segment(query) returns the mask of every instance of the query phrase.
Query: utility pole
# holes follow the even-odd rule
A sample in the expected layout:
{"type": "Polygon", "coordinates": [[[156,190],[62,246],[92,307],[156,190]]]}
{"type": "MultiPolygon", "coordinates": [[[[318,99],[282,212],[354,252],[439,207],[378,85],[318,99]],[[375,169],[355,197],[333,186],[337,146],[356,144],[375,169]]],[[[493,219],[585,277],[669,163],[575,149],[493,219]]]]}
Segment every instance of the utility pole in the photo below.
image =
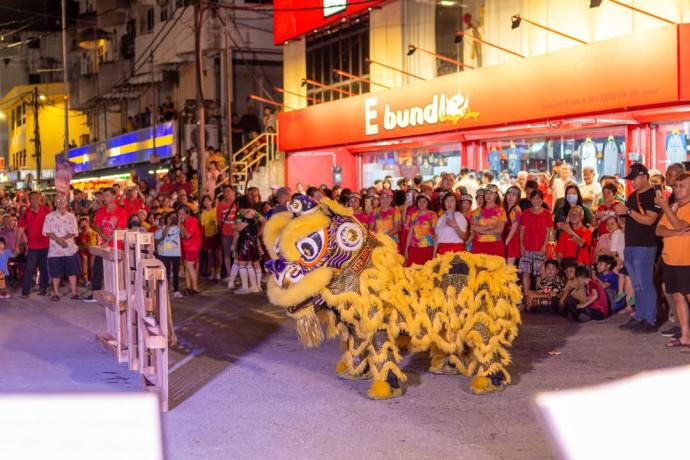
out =
{"type": "Polygon", "coordinates": [[[32,101],[34,120],[34,154],[36,161],[36,176],[37,188],[40,188],[41,172],[41,145],[39,123],[39,96],[38,87],[35,85],[32,95],[32,101]]]}
{"type": "Polygon", "coordinates": [[[227,26],[227,19],[222,26],[224,26],[225,50],[224,56],[225,66],[225,77],[224,81],[225,95],[226,133],[227,131],[226,142],[228,157],[228,176],[230,179],[229,184],[232,180],[234,171],[234,149],[238,147],[233,145],[232,140],[233,136],[232,129],[232,114],[233,92],[234,85],[233,76],[233,51],[230,45],[230,31],[227,26]]]}
{"type": "Polygon", "coordinates": [[[66,12],[67,8],[66,6],[67,0],[62,0],[61,9],[62,49],[63,68],[64,116],[64,152],[65,160],[68,160],[69,142],[69,95],[68,72],[67,47],[67,31],[66,12]]]}
{"type": "MultiPolygon", "coordinates": [[[[151,116],[152,118],[151,122],[152,130],[152,155],[156,155],[156,132],[157,110],[157,93],[155,85],[154,70],[154,55],[152,50],[150,56],[151,85],[153,103],[153,107],[151,116]]],[[[156,175],[155,166],[154,167],[154,175],[156,175]]]]}
{"type": "Polygon", "coordinates": [[[195,22],[195,41],[196,93],[197,125],[197,152],[199,163],[199,193],[204,194],[204,185],[206,181],[206,160],[205,121],[203,91],[203,57],[202,44],[203,6],[199,0],[194,6],[195,22]]]}

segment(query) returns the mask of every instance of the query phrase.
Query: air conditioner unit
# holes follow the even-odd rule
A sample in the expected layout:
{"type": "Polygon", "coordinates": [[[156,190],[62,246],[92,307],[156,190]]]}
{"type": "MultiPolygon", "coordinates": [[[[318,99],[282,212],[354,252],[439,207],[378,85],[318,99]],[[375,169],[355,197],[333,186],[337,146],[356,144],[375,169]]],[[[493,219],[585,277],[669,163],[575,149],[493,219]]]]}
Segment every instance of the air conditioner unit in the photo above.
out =
{"type": "MultiPolygon", "coordinates": [[[[194,124],[186,124],[184,131],[185,134],[184,139],[184,149],[186,150],[197,146],[197,133],[198,125],[194,124]]],[[[205,141],[207,145],[215,148],[219,148],[218,125],[205,124],[205,141]]]]}

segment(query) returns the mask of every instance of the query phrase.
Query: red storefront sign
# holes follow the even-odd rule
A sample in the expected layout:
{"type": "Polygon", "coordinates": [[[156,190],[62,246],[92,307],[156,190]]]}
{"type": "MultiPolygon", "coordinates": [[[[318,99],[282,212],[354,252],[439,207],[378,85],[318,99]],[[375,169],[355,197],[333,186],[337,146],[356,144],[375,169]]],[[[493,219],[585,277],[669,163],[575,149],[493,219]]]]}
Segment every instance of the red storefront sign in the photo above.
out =
{"type": "Polygon", "coordinates": [[[461,130],[501,126],[516,123],[542,122],[553,119],[675,104],[690,97],[690,24],[660,28],[495,66],[445,76],[395,89],[362,95],[279,114],[279,148],[288,152],[461,130]]]}
{"type": "Polygon", "coordinates": [[[274,12],[274,44],[279,44],[312,31],[329,25],[379,4],[383,0],[374,0],[370,1],[354,0],[274,0],[273,4],[274,12]]]}

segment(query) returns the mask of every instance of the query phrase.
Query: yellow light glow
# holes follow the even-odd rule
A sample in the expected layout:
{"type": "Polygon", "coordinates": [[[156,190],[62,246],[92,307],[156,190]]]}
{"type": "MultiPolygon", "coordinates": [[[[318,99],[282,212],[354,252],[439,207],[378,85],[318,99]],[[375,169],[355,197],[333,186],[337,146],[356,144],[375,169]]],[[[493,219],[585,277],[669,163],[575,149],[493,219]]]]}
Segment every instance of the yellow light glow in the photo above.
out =
{"type": "Polygon", "coordinates": [[[46,96],[44,94],[40,94],[39,96],[39,100],[41,101],[45,101],[46,100],[46,96]]]}
{"type": "Polygon", "coordinates": [[[4,112],[0,111],[0,120],[5,120],[6,118],[6,114],[4,112]]]}

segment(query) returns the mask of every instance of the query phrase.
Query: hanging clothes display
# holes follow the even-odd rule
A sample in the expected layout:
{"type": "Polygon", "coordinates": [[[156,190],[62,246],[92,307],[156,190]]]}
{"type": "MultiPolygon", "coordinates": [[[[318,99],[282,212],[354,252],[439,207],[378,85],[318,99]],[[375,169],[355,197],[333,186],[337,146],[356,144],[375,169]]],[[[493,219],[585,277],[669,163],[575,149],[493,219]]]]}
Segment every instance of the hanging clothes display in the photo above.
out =
{"type": "Polygon", "coordinates": [[[495,147],[489,152],[488,157],[489,169],[496,172],[500,172],[501,160],[499,151],[495,147]]]}
{"type": "Polygon", "coordinates": [[[678,130],[675,130],[666,136],[666,159],[667,165],[687,161],[687,140],[685,135],[681,134],[678,130]]]}
{"type": "Polygon", "coordinates": [[[582,177],[582,171],[587,167],[591,167],[596,173],[597,169],[597,149],[591,138],[588,137],[580,146],[579,149],[580,165],[576,171],[579,171],[579,177],[582,177]]]}
{"type": "Polygon", "coordinates": [[[618,168],[619,154],[619,149],[617,145],[613,136],[609,136],[607,141],[603,149],[603,160],[602,175],[608,175],[615,176],[619,172],[618,168]]]}
{"type": "Polygon", "coordinates": [[[517,174],[521,169],[520,165],[522,150],[521,148],[517,148],[515,144],[511,142],[510,148],[507,151],[507,157],[508,169],[511,174],[517,174]]]}

